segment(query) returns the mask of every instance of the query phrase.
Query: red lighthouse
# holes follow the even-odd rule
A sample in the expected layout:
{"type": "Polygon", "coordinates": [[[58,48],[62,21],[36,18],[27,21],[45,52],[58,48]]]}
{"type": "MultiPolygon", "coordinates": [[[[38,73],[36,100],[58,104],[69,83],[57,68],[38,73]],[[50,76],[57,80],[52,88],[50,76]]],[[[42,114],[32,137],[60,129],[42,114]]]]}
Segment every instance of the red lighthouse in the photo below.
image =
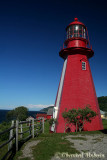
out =
{"type": "MultiPolygon", "coordinates": [[[[67,38],[64,43],[66,47],[62,49],[59,53],[60,57],[64,58],[64,63],[60,81],[57,93],[54,110],[53,113],[53,118],[57,118],[57,123],[52,125],[51,130],[56,132],[57,133],[64,133],[65,127],[65,122],[63,116],[62,118],[62,114],[65,110],[66,107],[67,109],[68,110],[74,108],[79,108],[77,107],[83,108],[88,104],[90,105],[92,110],[94,110],[97,114],[97,116],[93,119],[91,123],[86,123],[83,130],[90,131],[98,130],[102,130],[103,128],[99,107],[93,81],[89,63],[89,58],[91,58],[94,54],[93,50],[90,47],[89,41],[87,28],[86,27],[83,23],[79,22],[77,18],[75,18],[74,22],[70,23],[67,27],[66,30],[67,34],[67,38]]],[[[71,127],[68,129],[72,132],[76,131],[75,130],[75,127],[71,127]]]]}

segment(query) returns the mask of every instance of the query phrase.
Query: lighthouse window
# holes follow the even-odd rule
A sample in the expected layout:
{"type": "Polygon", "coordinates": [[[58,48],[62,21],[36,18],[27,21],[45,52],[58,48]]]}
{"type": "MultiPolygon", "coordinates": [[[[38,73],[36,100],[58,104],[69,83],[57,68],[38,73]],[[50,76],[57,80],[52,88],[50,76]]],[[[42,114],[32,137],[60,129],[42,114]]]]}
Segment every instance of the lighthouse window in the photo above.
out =
{"type": "Polygon", "coordinates": [[[84,31],[83,38],[86,38],[85,28],[84,31]]]}
{"type": "Polygon", "coordinates": [[[82,62],[82,70],[86,70],[86,62],[82,62]]]}
{"type": "Polygon", "coordinates": [[[78,36],[79,25],[74,25],[74,37],[78,37],[79,35],[78,36]]]}
{"type": "Polygon", "coordinates": [[[84,26],[80,25],[72,25],[68,27],[67,30],[67,39],[74,37],[77,37],[86,38],[86,30],[84,26]]]}
{"type": "Polygon", "coordinates": [[[79,25],[74,25],[74,30],[78,31],[77,30],[79,29],[79,25]]]}
{"type": "Polygon", "coordinates": [[[76,25],[75,30],[76,28],[76,32],[77,31],[79,27],[76,25]]]}

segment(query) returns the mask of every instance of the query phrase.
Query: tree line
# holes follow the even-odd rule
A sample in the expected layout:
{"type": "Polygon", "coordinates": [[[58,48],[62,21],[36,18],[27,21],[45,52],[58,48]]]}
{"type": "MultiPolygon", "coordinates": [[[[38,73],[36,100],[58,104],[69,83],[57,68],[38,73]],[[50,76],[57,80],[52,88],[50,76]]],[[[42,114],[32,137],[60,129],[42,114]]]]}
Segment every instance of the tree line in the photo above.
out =
{"type": "Polygon", "coordinates": [[[98,97],[98,101],[100,109],[101,110],[107,112],[107,96],[101,96],[103,97],[98,97]]]}

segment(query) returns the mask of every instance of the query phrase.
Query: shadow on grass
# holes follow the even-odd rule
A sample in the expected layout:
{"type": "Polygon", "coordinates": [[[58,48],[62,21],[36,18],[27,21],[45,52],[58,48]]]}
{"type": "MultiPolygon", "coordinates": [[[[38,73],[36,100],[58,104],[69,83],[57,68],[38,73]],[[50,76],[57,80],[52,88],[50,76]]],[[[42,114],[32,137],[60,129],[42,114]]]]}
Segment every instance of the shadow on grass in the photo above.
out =
{"type": "Polygon", "coordinates": [[[105,129],[103,130],[100,131],[104,134],[107,134],[107,129],[105,129]]]}
{"type": "MultiPolygon", "coordinates": [[[[13,160],[14,157],[16,153],[16,146],[14,142],[12,149],[7,152],[3,157],[1,160],[13,160]]],[[[27,138],[24,140],[19,141],[18,144],[18,152],[20,150],[24,143],[28,141],[30,138],[31,137],[27,138]]]]}
{"type": "Polygon", "coordinates": [[[13,145],[12,149],[11,149],[5,154],[1,160],[12,160],[16,153],[15,149],[15,145],[13,145]]]}

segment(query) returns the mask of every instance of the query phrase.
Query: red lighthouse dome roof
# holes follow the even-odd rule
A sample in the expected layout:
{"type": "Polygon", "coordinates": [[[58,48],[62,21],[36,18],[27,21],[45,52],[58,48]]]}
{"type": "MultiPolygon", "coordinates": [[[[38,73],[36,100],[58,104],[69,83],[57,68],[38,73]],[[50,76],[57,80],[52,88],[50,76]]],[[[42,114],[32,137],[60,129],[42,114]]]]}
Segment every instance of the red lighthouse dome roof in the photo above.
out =
{"type": "Polygon", "coordinates": [[[78,21],[78,18],[74,18],[74,21],[70,23],[67,27],[67,28],[72,25],[81,25],[85,27],[86,29],[86,27],[83,23],[78,21]]]}

